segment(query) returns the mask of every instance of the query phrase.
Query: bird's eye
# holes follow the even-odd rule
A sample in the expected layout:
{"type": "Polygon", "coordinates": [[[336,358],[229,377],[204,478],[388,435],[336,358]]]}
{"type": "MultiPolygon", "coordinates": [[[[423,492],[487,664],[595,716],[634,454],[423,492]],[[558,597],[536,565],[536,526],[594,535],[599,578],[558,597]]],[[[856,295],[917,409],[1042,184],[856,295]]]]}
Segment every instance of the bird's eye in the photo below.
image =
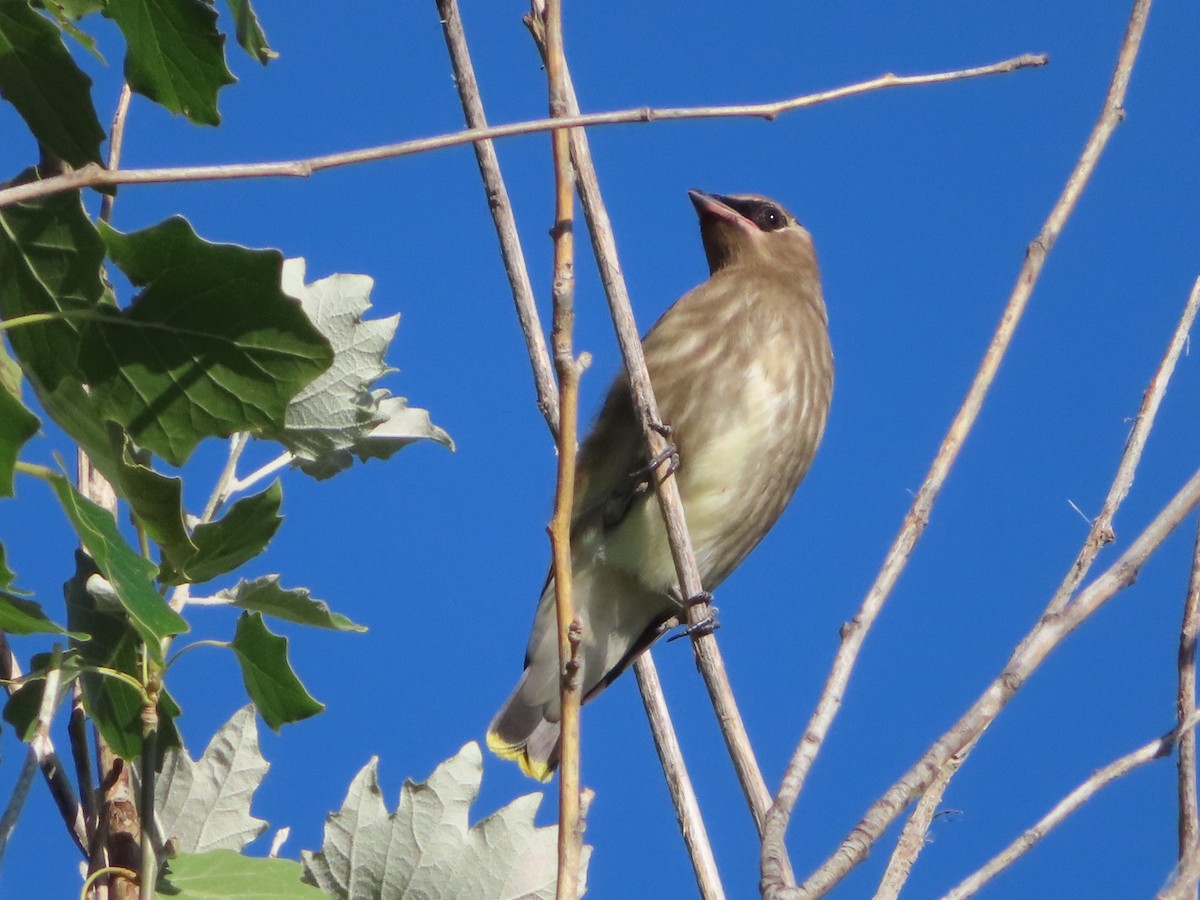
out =
{"type": "Polygon", "coordinates": [[[758,209],[753,217],[754,223],[765,233],[783,228],[787,224],[785,216],[779,209],[771,205],[764,205],[758,209]]]}

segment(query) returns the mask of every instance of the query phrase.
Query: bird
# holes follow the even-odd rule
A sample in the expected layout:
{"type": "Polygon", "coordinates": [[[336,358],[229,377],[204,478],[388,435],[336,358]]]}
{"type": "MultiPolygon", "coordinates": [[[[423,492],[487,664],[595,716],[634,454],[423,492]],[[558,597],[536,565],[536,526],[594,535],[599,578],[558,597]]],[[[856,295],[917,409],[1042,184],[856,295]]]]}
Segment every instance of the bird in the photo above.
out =
{"type": "MultiPolygon", "coordinates": [[[[758,194],[722,195],[690,190],[711,277],[676,301],[642,338],[644,356],[662,422],[678,462],[675,472],[705,596],[723,582],[774,525],[812,464],[825,429],[833,389],[833,358],[816,254],[810,233],[783,206],[758,194]]],[[[626,375],[616,377],[591,430],[578,450],[571,524],[571,561],[575,612],[582,626],[578,662],[584,703],[595,698],[664,632],[683,618],[676,573],[651,476],[652,469],[626,375]]],[[[554,583],[551,570],[536,611],[520,680],[487,729],[487,745],[501,758],[516,760],[525,774],[540,781],[550,780],[559,760],[561,682],[554,583]]]]}

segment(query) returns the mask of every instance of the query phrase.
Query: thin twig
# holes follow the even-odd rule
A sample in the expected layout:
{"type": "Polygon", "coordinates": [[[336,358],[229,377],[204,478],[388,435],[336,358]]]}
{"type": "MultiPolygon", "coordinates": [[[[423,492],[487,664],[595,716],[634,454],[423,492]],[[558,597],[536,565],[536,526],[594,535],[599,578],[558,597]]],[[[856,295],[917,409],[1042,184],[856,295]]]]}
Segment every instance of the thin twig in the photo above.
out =
{"type": "Polygon", "coordinates": [[[681,831],[691,859],[700,895],[703,900],[724,900],[725,895],[694,789],[683,761],[682,752],[676,735],[651,653],[647,651],[634,663],[634,670],[650,721],[656,747],[677,815],[681,831]]]}
{"type": "MultiPolygon", "coordinates": [[[[544,335],[511,204],[492,141],[480,140],[473,145],[497,235],[518,318],[533,372],[538,405],[555,440],[558,432],[558,391],[554,380],[544,335]]],[[[487,128],[487,123],[480,92],[471,61],[465,33],[456,0],[436,0],[458,91],[468,127],[474,129],[487,128]]]]}
{"type": "MultiPolygon", "coordinates": [[[[582,850],[582,833],[580,803],[580,710],[583,687],[579,673],[579,648],[583,628],[574,610],[571,537],[576,459],[579,381],[582,365],[574,356],[574,204],[575,184],[567,129],[556,129],[551,133],[555,189],[555,218],[552,233],[554,252],[552,346],[559,388],[558,475],[551,531],[561,685],[558,862],[556,900],[578,900],[582,850]]],[[[547,39],[547,73],[550,114],[557,119],[567,114],[564,87],[565,58],[563,40],[561,0],[548,0],[543,22],[547,39]]]]}
{"type": "Polygon", "coordinates": [[[941,768],[989,725],[1046,658],[1076,628],[1122,590],[1133,583],[1143,565],[1190,511],[1200,504],[1200,470],[1196,471],[1115,563],[1087,587],[1062,613],[1043,616],[1020,644],[1000,674],[950,730],[933,743],[920,760],[875,802],[833,855],[800,887],[798,896],[821,897],[865,857],[870,848],[913,798],[926,790],[941,768]]]}
{"type": "Polygon", "coordinates": [[[946,894],[942,900],[964,900],[975,895],[985,884],[1027,852],[1057,826],[1105,787],[1137,768],[1171,753],[1180,737],[1193,729],[1200,719],[1200,713],[1193,708],[1180,724],[1161,737],[1117,759],[1097,771],[1067,795],[1034,825],[1025,831],[1004,850],[946,894]]]}
{"type": "Polygon", "coordinates": [[[0,207],[56,193],[88,187],[119,185],[273,177],[305,177],[326,169],[399,157],[482,141],[548,131],[560,127],[595,126],[688,119],[733,118],[773,118],[790,111],[882,89],[933,84],[969,78],[1009,73],[1022,68],[1042,66],[1049,61],[1046,55],[1025,54],[990,65],[948,72],[909,76],[888,74],[839,88],[770,103],[721,106],[653,109],[649,107],[583,115],[574,114],[561,120],[549,118],[481,128],[367,148],[288,161],[258,163],[139,169],[111,171],[92,164],[65,174],[0,190],[0,207]]]}
{"type": "Polygon", "coordinates": [[[979,739],[979,735],[960,752],[954,755],[940,771],[927,790],[923,792],[906,822],[891,856],[879,886],[872,900],[896,900],[908,878],[914,864],[926,844],[928,832],[933,820],[937,815],[945,789],[979,739]]]}
{"type": "MultiPolygon", "coordinates": [[[[123,145],[124,131],[132,94],[128,82],[122,84],[109,136],[109,156],[107,168],[111,171],[116,171],[119,167],[119,161],[123,145]]],[[[100,220],[106,223],[110,222],[116,197],[115,187],[111,192],[107,193],[102,197],[99,216],[100,220]]]]}
{"type": "MultiPolygon", "coordinates": [[[[44,778],[61,817],[77,847],[86,855],[89,837],[88,826],[73,787],[47,732],[44,738],[38,745],[38,762],[44,778]]],[[[22,677],[22,670],[8,642],[4,632],[0,630],[0,677],[10,695],[16,691],[16,681],[22,677]]]]}
{"type": "MultiPolygon", "coordinates": [[[[1181,723],[1196,704],[1196,645],[1200,627],[1200,523],[1196,539],[1188,588],[1185,599],[1178,656],[1177,718],[1181,723]]],[[[1181,733],[1177,763],[1179,857],[1181,864],[1200,842],[1200,816],[1198,812],[1196,763],[1196,741],[1194,731],[1188,730],[1181,733]]]]}
{"type": "Polygon", "coordinates": [[[1100,550],[1114,539],[1113,520],[1118,509],[1130,491],[1146,442],[1178,360],[1188,343],[1190,332],[1200,306],[1200,277],[1194,284],[1162,361],[1143,394],[1143,400],[1128,438],[1115,476],[1100,512],[1094,520],[1080,552],[1049,604],[1048,611],[1056,612],[1065,607],[1090,568],[1100,550]]]}
{"type": "Polygon", "coordinates": [[[765,893],[785,885],[780,866],[787,824],[804,782],[841,705],[841,699],[866,636],[925,529],[933,505],[961,447],[973,425],[1028,302],[1048,254],[1065,225],[1121,116],[1128,80],[1144,28],[1150,0],[1136,1],[1102,113],[1069,179],[1037,238],[1027,249],[1026,257],[998,326],[965,399],[944,440],[869,593],[854,619],[843,627],[842,640],[829,677],[816,708],[788,766],[779,793],[771,809],[762,851],[762,883],[765,893]]]}
{"type": "Polygon", "coordinates": [[[2,860],[10,837],[14,830],[36,773],[40,767],[44,772],[45,761],[48,755],[55,755],[49,736],[50,725],[59,700],[58,694],[60,681],[62,652],[60,644],[55,644],[52,653],[52,661],[46,674],[41,700],[33,734],[29,742],[28,752],[9,802],[0,818],[0,860],[2,860]]]}
{"type": "MultiPolygon", "coordinates": [[[[628,376],[635,408],[646,439],[649,459],[666,459],[666,442],[661,432],[661,420],[649,379],[627,289],[621,272],[613,232],[601,194],[585,131],[571,129],[571,144],[581,201],[628,376]]],[[[697,630],[693,634],[693,649],[738,776],[759,833],[771,801],[729,683],[714,635],[697,630]]],[[[659,499],[682,595],[686,597],[699,597],[703,591],[676,481],[664,475],[670,465],[665,461],[655,473],[659,499]]],[[[695,625],[710,615],[709,603],[691,603],[688,610],[689,621],[695,625]]],[[[565,87],[571,110],[579,108],[569,73],[564,73],[565,87]]],[[[536,16],[525,19],[545,55],[536,27],[536,16]]]]}

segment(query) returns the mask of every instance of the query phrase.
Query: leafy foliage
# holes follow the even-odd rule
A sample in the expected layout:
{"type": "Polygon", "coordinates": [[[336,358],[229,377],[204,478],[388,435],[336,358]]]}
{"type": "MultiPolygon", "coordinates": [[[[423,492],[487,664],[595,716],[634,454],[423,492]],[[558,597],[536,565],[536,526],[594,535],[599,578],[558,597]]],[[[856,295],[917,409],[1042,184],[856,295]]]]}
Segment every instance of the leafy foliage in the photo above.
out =
{"type": "Polygon", "coordinates": [[[103,226],[102,233],[110,255],[135,285],[144,287],[129,309],[94,323],[80,349],[81,363],[103,414],[124,426],[136,444],[181,466],[201,438],[280,429],[291,397],[331,365],[333,352],[296,303],[280,290],[281,254],[201,241],[184,219],[173,218],[153,227],[127,236],[103,226]]]}
{"type": "MultiPolygon", "coordinates": [[[[502,900],[506,898],[551,898],[555,897],[557,826],[536,828],[532,821],[543,796],[539,793],[525,795],[472,827],[468,821],[468,810],[478,795],[482,777],[481,751],[476,743],[469,743],[450,759],[439,765],[425,783],[404,782],[397,810],[389,816],[381,796],[375,757],[357,774],[339,811],[328,816],[322,850],[302,853],[306,879],[334,897],[455,898],[462,900],[502,900]]],[[[590,847],[585,847],[580,879],[583,889],[590,847]]]]}

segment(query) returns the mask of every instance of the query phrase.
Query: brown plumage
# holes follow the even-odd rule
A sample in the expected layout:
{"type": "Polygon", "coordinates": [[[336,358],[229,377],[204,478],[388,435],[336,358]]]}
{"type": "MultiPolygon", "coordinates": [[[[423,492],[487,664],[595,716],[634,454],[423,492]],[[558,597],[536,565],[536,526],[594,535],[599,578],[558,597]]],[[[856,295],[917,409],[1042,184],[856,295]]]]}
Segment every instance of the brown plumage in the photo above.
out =
{"type": "MultiPolygon", "coordinates": [[[[711,275],[708,281],[681,297],[642,339],[646,362],[661,414],[679,454],[678,482],[704,588],[714,590],[761,540],[785,508],[813,460],[823,432],[832,391],[833,365],[817,262],[810,234],[780,205],[756,195],[718,196],[691,190],[711,275]]],[[[655,492],[645,489],[646,451],[624,375],[616,380],[592,429],[578,453],[572,533],[575,607],[583,625],[581,673],[585,701],[600,692],[658,637],[664,623],[681,611],[671,596],[676,576],[655,492]]],[[[528,775],[547,780],[558,763],[559,675],[553,579],[541,594],[520,682],[489,728],[488,745],[499,756],[516,759],[528,775]]]]}

